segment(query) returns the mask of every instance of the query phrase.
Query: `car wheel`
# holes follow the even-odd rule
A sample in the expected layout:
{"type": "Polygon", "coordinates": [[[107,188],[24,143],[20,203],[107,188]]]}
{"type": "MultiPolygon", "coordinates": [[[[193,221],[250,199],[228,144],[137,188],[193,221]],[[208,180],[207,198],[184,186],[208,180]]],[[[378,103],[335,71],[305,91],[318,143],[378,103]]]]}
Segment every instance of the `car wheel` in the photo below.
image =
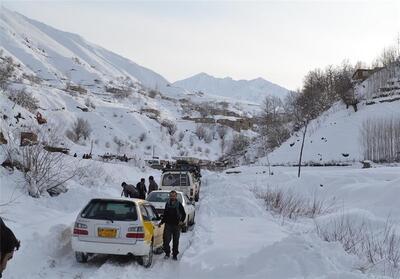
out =
{"type": "Polygon", "coordinates": [[[138,258],[138,263],[144,267],[147,268],[151,267],[153,258],[153,242],[152,242],[150,247],[148,255],[142,256],[138,258]]]}
{"type": "Polygon", "coordinates": [[[86,263],[88,260],[88,255],[87,253],[79,252],[75,252],[75,257],[77,262],[82,263],[86,263]]]}

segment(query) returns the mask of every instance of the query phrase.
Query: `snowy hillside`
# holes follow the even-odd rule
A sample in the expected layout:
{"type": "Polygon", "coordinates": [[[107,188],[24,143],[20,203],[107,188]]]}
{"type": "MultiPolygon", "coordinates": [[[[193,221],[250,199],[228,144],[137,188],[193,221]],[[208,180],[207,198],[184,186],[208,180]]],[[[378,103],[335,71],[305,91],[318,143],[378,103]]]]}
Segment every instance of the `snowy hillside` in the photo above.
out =
{"type": "Polygon", "coordinates": [[[157,88],[165,93],[170,93],[176,95],[181,93],[179,89],[167,87],[168,81],[158,74],[112,52],[88,42],[78,35],[61,31],[2,7],[0,11],[0,46],[6,50],[7,54],[11,55],[31,70],[34,74],[52,84],[64,84],[68,79],[74,83],[94,88],[102,83],[106,84],[120,77],[129,79],[133,82],[139,82],[147,88],[157,88]]]}
{"type": "MultiPolygon", "coordinates": [[[[63,136],[78,118],[85,119],[90,124],[92,131],[90,139],[76,144],[65,138],[63,143],[70,148],[72,155],[76,152],[78,156],[90,152],[93,140],[93,155],[102,155],[106,153],[125,155],[141,161],[148,159],[154,155],[166,159],[179,155],[194,156],[201,158],[215,159],[221,156],[220,140],[215,136],[217,125],[207,125],[206,135],[209,140],[204,140],[195,135],[196,127],[200,125],[192,119],[199,117],[204,102],[210,103],[217,109],[214,116],[207,111],[208,117],[215,117],[215,121],[226,118],[232,123],[241,116],[250,117],[259,110],[258,105],[236,102],[229,103],[211,96],[198,96],[179,88],[172,86],[160,75],[116,54],[88,42],[78,35],[61,31],[3,8],[0,11],[0,47],[2,60],[9,56],[14,60],[15,72],[8,82],[9,89],[1,92],[1,113],[10,117],[2,125],[6,134],[12,130],[11,125],[23,125],[27,127],[36,121],[22,120],[18,123],[11,123],[11,118],[20,112],[25,119],[33,119],[36,112],[40,112],[48,121],[48,125],[58,127],[63,136]],[[29,111],[5,99],[13,99],[21,90],[33,96],[38,102],[37,108],[29,111]],[[170,123],[177,128],[170,132],[165,123],[170,123]]],[[[235,132],[227,126],[228,133],[227,140],[235,132]]]]}
{"type": "MultiPolygon", "coordinates": [[[[305,140],[303,156],[303,163],[322,163],[343,162],[352,163],[366,159],[363,141],[365,134],[373,132],[368,130],[374,125],[382,127],[388,123],[397,127],[400,120],[400,73],[398,72],[396,77],[386,77],[384,83],[381,79],[377,85],[375,82],[377,76],[387,75],[385,68],[356,86],[357,93],[361,101],[357,106],[357,113],[352,107],[347,108],[341,101],[337,103],[308,125],[305,140]]],[[[296,133],[278,148],[270,154],[269,159],[272,164],[297,164],[298,162],[302,139],[302,130],[296,133]]],[[[375,151],[383,146],[388,138],[393,137],[393,145],[391,149],[397,151],[399,138],[395,139],[395,127],[392,134],[386,130],[386,134],[378,144],[380,146],[375,146],[375,151]]],[[[261,163],[266,163],[267,159],[263,158],[261,163]]]]}
{"type": "Polygon", "coordinates": [[[201,73],[183,80],[177,81],[173,83],[174,86],[181,87],[193,92],[201,91],[203,93],[222,97],[233,100],[240,100],[254,103],[261,104],[266,96],[276,96],[283,99],[288,94],[288,90],[280,86],[261,78],[250,80],[234,80],[230,77],[222,78],[216,78],[205,73],[201,73]]]}
{"type": "MultiPolygon", "coordinates": [[[[326,163],[334,161],[339,162],[347,162],[352,163],[358,161],[363,160],[363,150],[361,144],[361,131],[364,121],[375,118],[380,119],[395,117],[399,117],[400,107],[400,101],[389,103],[379,103],[375,105],[360,105],[358,112],[354,112],[351,108],[346,109],[344,104],[337,104],[319,117],[310,123],[305,140],[303,155],[303,162],[326,163]]],[[[299,156],[302,139],[301,131],[294,135],[268,156],[272,164],[297,164],[299,156]]],[[[266,162],[266,158],[261,161],[266,162]]]]}

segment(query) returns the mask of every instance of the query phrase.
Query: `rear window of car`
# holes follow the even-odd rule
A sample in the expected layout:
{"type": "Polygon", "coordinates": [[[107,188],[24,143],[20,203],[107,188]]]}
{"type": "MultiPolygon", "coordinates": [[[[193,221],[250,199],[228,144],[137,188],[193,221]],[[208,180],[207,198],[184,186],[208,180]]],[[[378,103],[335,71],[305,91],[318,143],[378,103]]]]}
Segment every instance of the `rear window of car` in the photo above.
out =
{"type": "Polygon", "coordinates": [[[111,220],[114,221],[136,221],[138,218],[135,203],[128,201],[118,201],[108,200],[94,199],[86,206],[81,215],[81,217],[89,219],[111,220]]]}
{"type": "Polygon", "coordinates": [[[163,175],[162,186],[190,186],[189,177],[187,173],[170,173],[168,174],[163,175]]]}
{"type": "MultiPolygon", "coordinates": [[[[152,202],[167,202],[169,198],[169,192],[151,192],[146,199],[147,201],[152,202]]],[[[180,194],[178,194],[177,197],[177,198],[182,204],[182,198],[180,194]]]]}

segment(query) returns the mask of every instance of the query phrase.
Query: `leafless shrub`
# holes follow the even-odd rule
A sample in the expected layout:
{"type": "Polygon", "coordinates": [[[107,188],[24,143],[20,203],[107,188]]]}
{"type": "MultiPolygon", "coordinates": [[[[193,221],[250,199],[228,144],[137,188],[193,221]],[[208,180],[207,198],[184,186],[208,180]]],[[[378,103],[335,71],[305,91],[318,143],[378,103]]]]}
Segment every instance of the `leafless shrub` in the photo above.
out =
{"type": "Polygon", "coordinates": [[[114,142],[117,146],[117,151],[120,152],[122,148],[122,147],[126,146],[125,145],[124,141],[116,136],[114,136],[113,140],[114,142]]]}
{"type": "Polygon", "coordinates": [[[85,99],[85,104],[87,107],[91,107],[91,108],[95,109],[96,107],[92,100],[88,97],[88,98],[85,99]]]}
{"type": "Polygon", "coordinates": [[[32,74],[29,74],[23,73],[22,78],[27,80],[32,84],[40,84],[42,83],[42,79],[36,75],[32,74]]]}
{"type": "Polygon", "coordinates": [[[393,118],[373,119],[368,119],[363,122],[360,132],[361,144],[363,148],[364,159],[376,162],[396,162],[400,161],[400,118],[391,117],[393,118]]]}
{"type": "Polygon", "coordinates": [[[72,128],[66,131],[66,136],[72,141],[76,143],[80,141],[83,138],[85,141],[90,135],[92,130],[88,121],[83,119],[84,118],[79,118],[73,123],[72,128]]]}
{"type": "Polygon", "coordinates": [[[151,98],[155,98],[159,95],[161,95],[160,92],[154,89],[152,89],[148,91],[148,96],[151,98]]]}
{"type": "Polygon", "coordinates": [[[226,141],[226,137],[228,133],[228,128],[226,126],[220,125],[218,126],[217,127],[217,132],[218,136],[221,141],[220,143],[221,149],[221,153],[223,153],[225,148],[226,141]]]}
{"type": "Polygon", "coordinates": [[[178,135],[178,141],[181,142],[182,142],[183,138],[184,140],[185,134],[182,130],[178,135]]]}
{"type": "Polygon", "coordinates": [[[197,125],[196,127],[195,134],[198,138],[199,140],[203,140],[206,136],[207,132],[206,127],[203,125],[197,125]]]}
{"type": "Polygon", "coordinates": [[[54,128],[47,128],[43,130],[39,129],[33,130],[38,136],[38,143],[24,146],[18,146],[14,143],[10,142],[9,145],[14,145],[13,152],[7,153],[12,157],[12,161],[17,161],[22,167],[19,169],[23,172],[27,185],[27,189],[30,196],[38,198],[47,192],[49,195],[54,196],[67,191],[65,184],[68,181],[79,174],[82,169],[70,161],[69,162],[69,157],[62,153],[48,151],[43,147],[50,146],[57,146],[60,144],[60,140],[58,130],[54,128]]]}
{"type": "Polygon", "coordinates": [[[204,138],[205,143],[209,143],[208,144],[212,142],[213,140],[213,136],[212,131],[208,130],[205,135],[204,138]]]}
{"type": "Polygon", "coordinates": [[[248,138],[245,136],[241,134],[235,134],[231,142],[229,150],[227,152],[228,155],[239,155],[243,153],[248,147],[250,143],[248,138]]]}
{"type": "Polygon", "coordinates": [[[175,137],[171,136],[170,139],[170,144],[171,148],[175,143],[176,145],[176,141],[175,137]]]}
{"type": "Polygon", "coordinates": [[[205,154],[208,154],[206,155],[210,154],[210,149],[208,148],[205,149],[205,154]]]}
{"type": "Polygon", "coordinates": [[[9,92],[9,99],[19,105],[23,107],[29,111],[33,113],[34,112],[39,108],[39,102],[29,91],[28,93],[25,89],[22,89],[18,90],[8,90],[9,92]]]}
{"type": "Polygon", "coordinates": [[[365,272],[374,270],[397,279],[400,272],[400,237],[396,231],[396,225],[388,218],[384,225],[374,226],[365,219],[357,220],[346,215],[342,214],[340,217],[324,225],[316,223],[316,233],[324,240],[330,242],[340,242],[347,253],[356,255],[364,261],[363,265],[359,269],[365,272]]]}
{"type": "Polygon", "coordinates": [[[87,89],[86,89],[81,85],[79,84],[77,85],[70,82],[67,82],[66,85],[66,90],[70,92],[76,92],[81,94],[85,94],[87,93],[87,89]]]}
{"type": "Polygon", "coordinates": [[[171,136],[175,134],[177,130],[177,127],[175,123],[170,120],[166,119],[165,119],[161,122],[161,126],[166,128],[168,132],[169,136],[170,134],[171,136]]]}
{"type": "Polygon", "coordinates": [[[308,198],[300,196],[290,190],[285,190],[277,188],[269,188],[265,191],[260,191],[254,190],[256,197],[262,199],[265,203],[267,210],[271,211],[284,217],[291,219],[295,219],[301,217],[315,218],[316,216],[328,213],[333,209],[333,203],[327,203],[323,200],[318,198],[315,193],[312,198],[308,198]]]}
{"type": "Polygon", "coordinates": [[[202,152],[202,147],[199,146],[195,149],[199,152],[202,152]]]}
{"type": "Polygon", "coordinates": [[[122,99],[127,98],[132,95],[132,89],[128,87],[122,87],[106,86],[105,88],[106,92],[108,92],[112,93],[114,97],[118,99],[122,99]]]}
{"type": "Polygon", "coordinates": [[[3,57],[3,50],[0,50],[0,88],[5,88],[9,80],[12,76],[15,71],[15,66],[14,62],[12,58],[7,56],[8,57],[3,57]]]}
{"type": "Polygon", "coordinates": [[[142,142],[146,139],[147,135],[144,131],[143,133],[140,134],[139,138],[140,142],[142,142]]]}

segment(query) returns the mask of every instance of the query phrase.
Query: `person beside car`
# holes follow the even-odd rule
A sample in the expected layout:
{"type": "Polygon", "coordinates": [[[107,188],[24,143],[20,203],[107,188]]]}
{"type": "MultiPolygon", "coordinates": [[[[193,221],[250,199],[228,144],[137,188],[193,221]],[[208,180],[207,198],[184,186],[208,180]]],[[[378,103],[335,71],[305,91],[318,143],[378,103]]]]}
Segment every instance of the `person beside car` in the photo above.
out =
{"type": "Polygon", "coordinates": [[[149,194],[153,191],[157,191],[158,189],[158,185],[155,181],[153,176],[149,176],[149,185],[148,194],[149,194]]]}
{"type": "Polygon", "coordinates": [[[20,246],[20,241],[18,241],[13,232],[6,226],[1,218],[0,219],[0,278],[2,278],[2,273],[5,269],[7,265],[8,261],[10,261],[13,257],[14,251],[18,250],[20,246]]]}
{"type": "Polygon", "coordinates": [[[137,182],[136,188],[139,194],[139,199],[143,199],[143,201],[146,197],[146,195],[147,189],[145,183],[145,178],[141,178],[141,180],[138,184],[137,182]]]}
{"type": "Polygon", "coordinates": [[[133,198],[139,198],[139,193],[135,187],[131,184],[127,184],[126,182],[122,182],[121,186],[123,189],[121,194],[121,198],[123,196],[133,198]]]}
{"type": "Polygon", "coordinates": [[[163,237],[163,247],[165,254],[165,258],[170,258],[170,243],[172,237],[173,243],[173,247],[172,251],[173,255],[173,260],[177,260],[177,256],[179,253],[179,243],[180,233],[181,227],[185,221],[186,215],[184,208],[177,198],[177,192],[173,190],[169,193],[169,199],[166,203],[162,219],[158,226],[165,224],[164,228],[163,237]]]}

